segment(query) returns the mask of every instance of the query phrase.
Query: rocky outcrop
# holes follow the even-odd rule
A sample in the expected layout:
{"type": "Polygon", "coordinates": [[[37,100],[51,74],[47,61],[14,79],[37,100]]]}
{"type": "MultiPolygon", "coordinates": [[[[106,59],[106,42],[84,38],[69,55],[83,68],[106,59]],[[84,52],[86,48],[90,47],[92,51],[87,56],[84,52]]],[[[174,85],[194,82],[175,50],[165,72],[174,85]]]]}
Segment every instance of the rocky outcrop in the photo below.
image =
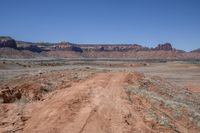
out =
{"type": "Polygon", "coordinates": [[[67,42],[60,42],[62,43],[58,43],[49,47],[51,47],[51,50],[55,51],[55,50],[70,51],[79,52],[83,52],[82,48],[75,44],[74,44],[67,42]]]}
{"type": "Polygon", "coordinates": [[[70,50],[71,49],[71,45],[73,44],[66,42],[60,42],[62,43],[57,43],[49,47],[51,47],[51,50],[70,50]]]}
{"type": "Polygon", "coordinates": [[[0,48],[4,47],[8,47],[16,49],[17,48],[17,44],[16,44],[15,40],[10,37],[0,37],[0,48]]]}
{"type": "Polygon", "coordinates": [[[134,51],[147,49],[147,48],[140,46],[142,45],[134,44],[106,44],[108,45],[104,44],[103,45],[101,44],[80,44],[79,47],[83,49],[85,51],[122,51],[120,52],[127,51],[132,51],[130,50],[134,51]]]}
{"type": "Polygon", "coordinates": [[[166,43],[162,44],[158,44],[158,46],[154,49],[157,50],[161,50],[168,51],[173,49],[171,44],[169,43],[166,43]]]}

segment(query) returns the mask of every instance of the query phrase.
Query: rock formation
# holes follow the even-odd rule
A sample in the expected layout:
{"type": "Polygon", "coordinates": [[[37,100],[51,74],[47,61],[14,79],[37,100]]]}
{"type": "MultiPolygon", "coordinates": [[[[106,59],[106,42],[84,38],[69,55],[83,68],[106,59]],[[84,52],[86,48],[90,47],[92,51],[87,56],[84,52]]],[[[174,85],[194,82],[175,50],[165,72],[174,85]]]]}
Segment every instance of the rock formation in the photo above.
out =
{"type": "Polygon", "coordinates": [[[2,36],[4,37],[0,37],[0,48],[3,47],[8,47],[16,49],[17,48],[17,44],[16,44],[15,40],[10,37],[2,36]]]}
{"type": "Polygon", "coordinates": [[[160,44],[154,49],[157,50],[161,50],[168,51],[173,49],[171,44],[169,43],[163,43],[165,44],[160,44]]]}
{"type": "Polygon", "coordinates": [[[200,49],[197,49],[190,52],[186,52],[182,50],[176,49],[171,46],[173,45],[169,43],[159,44],[153,48],[151,48],[136,44],[78,44],[67,42],[52,43],[44,42],[32,42],[16,41],[10,37],[0,37],[0,57],[6,57],[4,58],[11,57],[27,57],[27,58],[39,56],[43,56],[67,58],[77,58],[81,57],[88,58],[123,58],[146,59],[199,59],[200,55],[200,49]]]}
{"type": "Polygon", "coordinates": [[[104,45],[100,44],[79,44],[79,47],[85,51],[122,51],[120,52],[125,51],[129,51],[134,50],[132,51],[143,50],[146,48],[142,46],[137,44],[102,44],[104,45]]]}

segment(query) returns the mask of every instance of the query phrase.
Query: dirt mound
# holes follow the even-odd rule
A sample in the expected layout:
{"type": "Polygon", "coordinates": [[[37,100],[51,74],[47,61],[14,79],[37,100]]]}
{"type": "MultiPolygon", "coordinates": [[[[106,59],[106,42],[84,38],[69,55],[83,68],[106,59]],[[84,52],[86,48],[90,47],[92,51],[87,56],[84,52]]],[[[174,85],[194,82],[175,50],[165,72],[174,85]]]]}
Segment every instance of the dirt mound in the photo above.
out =
{"type": "Polygon", "coordinates": [[[11,103],[18,99],[20,99],[22,95],[19,90],[11,89],[9,87],[5,87],[7,88],[0,90],[0,99],[2,99],[2,102],[5,103],[11,103]]]}
{"type": "Polygon", "coordinates": [[[25,83],[21,85],[11,88],[10,87],[2,88],[0,91],[0,98],[2,103],[7,103],[22,102],[26,102],[24,103],[36,100],[42,100],[43,95],[48,92],[51,91],[44,85],[40,84],[36,84],[29,82],[30,83],[25,83]]]}

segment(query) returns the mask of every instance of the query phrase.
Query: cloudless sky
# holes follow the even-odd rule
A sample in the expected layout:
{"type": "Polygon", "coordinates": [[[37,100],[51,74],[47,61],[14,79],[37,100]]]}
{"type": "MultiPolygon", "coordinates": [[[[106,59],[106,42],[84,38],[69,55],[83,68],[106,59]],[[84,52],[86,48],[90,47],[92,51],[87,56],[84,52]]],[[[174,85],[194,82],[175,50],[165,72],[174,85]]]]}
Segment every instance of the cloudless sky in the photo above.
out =
{"type": "Polygon", "coordinates": [[[62,41],[68,41],[76,43],[134,43],[141,44],[145,46],[153,47],[160,43],[168,42],[172,43],[175,48],[177,48],[189,51],[200,47],[200,0],[0,0],[0,35],[7,35],[12,37],[17,40],[32,41],[36,42],[41,41],[55,42],[62,41]]]}

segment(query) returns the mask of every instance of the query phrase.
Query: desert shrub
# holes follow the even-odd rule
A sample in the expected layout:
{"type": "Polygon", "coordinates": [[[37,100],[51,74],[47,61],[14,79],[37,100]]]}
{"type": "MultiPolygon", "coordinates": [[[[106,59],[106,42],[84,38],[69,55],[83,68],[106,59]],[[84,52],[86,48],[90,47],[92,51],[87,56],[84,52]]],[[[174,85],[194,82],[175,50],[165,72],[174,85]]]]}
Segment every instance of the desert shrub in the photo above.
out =
{"type": "Polygon", "coordinates": [[[46,86],[41,86],[39,90],[40,92],[40,93],[44,94],[50,92],[51,91],[50,87],[46,86]]]}

